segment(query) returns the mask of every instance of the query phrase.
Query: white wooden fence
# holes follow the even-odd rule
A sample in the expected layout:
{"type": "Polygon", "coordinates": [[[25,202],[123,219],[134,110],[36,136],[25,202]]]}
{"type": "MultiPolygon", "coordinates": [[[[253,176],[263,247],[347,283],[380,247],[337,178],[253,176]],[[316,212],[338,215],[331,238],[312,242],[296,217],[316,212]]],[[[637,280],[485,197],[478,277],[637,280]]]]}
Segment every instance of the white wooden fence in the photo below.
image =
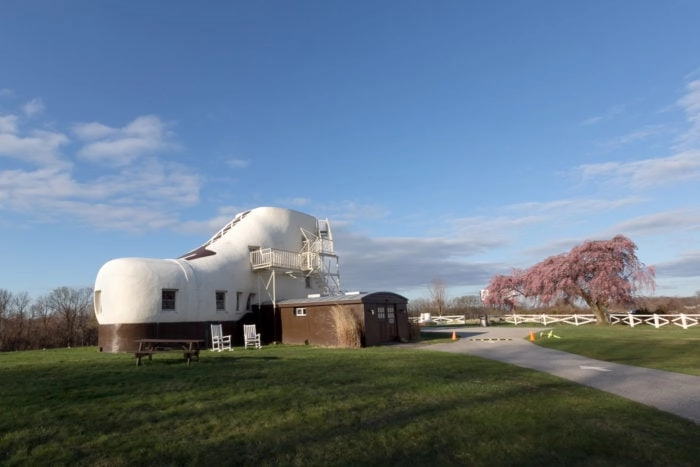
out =
{"type": "MultiPolygon", "coordinates": [[[[534,314],[486,315],[476,318],[470,315],[455,315],[433,316],[428,313],[424,313],[418,318],[411,318],[411,321],[426,325],[438,325],[442,326],[476,324],[486,325],[487,321],[491,322],[498,321],[517,325],[531,323],[543,326],[547,326],[555,324],[567,324],[576,326],[596,323],[595,314],[580,314],[558,315],[534,314]]],[[[700,314],[668,314],[662,315],[650,314],[612,313],[608,315],[611,325],[618,324],[633,327],[641,325],[650,325],[658,329],[667,325],[675,325],[687,329],[700,323],[700,314]]]]}

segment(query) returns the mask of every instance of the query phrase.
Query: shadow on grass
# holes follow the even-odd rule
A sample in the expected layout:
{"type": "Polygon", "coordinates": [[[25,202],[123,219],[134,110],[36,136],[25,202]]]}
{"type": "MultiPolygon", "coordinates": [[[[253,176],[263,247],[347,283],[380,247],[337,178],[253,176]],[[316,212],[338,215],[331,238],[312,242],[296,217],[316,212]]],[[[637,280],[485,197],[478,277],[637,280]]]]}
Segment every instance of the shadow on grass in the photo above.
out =
{"type": "Polygon", "coordinates": [[[58,365],[55,360],[36,365],[21,363],[0,367],[0,434],[0,464],[19,465],[297,465],[652,465],[694,465],[693,441],[700,435],[698,426],[618,398],[540,373],[475,357],[389,348],[342,350],[278,348],[265,355],[235,353],[208,355],[188,368],[181,360],[135,372],[127,356],[85,356],[85,360],[58,365]]]}

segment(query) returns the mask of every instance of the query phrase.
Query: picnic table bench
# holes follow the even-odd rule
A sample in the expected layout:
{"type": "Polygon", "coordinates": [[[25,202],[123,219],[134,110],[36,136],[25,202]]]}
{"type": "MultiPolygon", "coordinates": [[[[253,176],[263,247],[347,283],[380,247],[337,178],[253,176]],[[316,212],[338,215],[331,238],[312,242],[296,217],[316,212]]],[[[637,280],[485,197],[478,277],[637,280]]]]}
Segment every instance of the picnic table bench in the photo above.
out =
{"type": "Polygon", "coordinates": [[[199,355],[200,345],[205,341],[198,339],[178,339],[156,338],[148,338],[144,339],[136,339],[139,345],[137,350],[134,353],[136,360],[136,365],[139,366],[142,364],[142,358],[147,356],[151,361],[153,354],[157,353],[175,351],[182,351],[185,360],[188,366],[193,358],[199,361],[199,355]]]}

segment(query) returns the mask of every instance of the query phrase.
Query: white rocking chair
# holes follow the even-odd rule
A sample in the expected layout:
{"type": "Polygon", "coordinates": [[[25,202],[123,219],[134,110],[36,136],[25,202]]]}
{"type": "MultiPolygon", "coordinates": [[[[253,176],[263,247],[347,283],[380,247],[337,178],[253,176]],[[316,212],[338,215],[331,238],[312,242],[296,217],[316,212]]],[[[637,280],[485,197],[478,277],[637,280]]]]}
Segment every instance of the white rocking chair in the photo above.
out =
{"type": "Polygon", "coordinates": [[[231,339],[231,335],[223,335],[222,324],[212,324],[211,327],[212,351],[216,351],[220,352],[224,350],[232,351],[231,339]]]}
{"type": "Polygon", "coordinates": [[[244,325],[244,345],[246,350],[249,346],[253,346],[257,349],[261,348],[261,334],[256,332],[256,325],[244,325]]]}

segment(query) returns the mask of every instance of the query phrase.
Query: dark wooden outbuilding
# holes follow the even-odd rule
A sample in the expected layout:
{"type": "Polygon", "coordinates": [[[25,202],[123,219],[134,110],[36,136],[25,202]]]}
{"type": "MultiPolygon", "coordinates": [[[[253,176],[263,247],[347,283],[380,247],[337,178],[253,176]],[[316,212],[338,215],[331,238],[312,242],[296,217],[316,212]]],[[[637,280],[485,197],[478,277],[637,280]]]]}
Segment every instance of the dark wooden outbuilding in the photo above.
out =
{"type": "Polygon", "coordinates": [[[350,293],[338,296],[323,296],[284,300],[277,303],[277,321],[280,327],[279,332],[281,342],[287,344],[309,344],[327,346],[347,346],[344,339],[339,336],[338,314],[351,315],[357,324],[360,343],[364,347],[399,341],[409,341],[410,329],[407,310],[408,299],[392,292],[376,292],[374,293],[350,293]]]}

